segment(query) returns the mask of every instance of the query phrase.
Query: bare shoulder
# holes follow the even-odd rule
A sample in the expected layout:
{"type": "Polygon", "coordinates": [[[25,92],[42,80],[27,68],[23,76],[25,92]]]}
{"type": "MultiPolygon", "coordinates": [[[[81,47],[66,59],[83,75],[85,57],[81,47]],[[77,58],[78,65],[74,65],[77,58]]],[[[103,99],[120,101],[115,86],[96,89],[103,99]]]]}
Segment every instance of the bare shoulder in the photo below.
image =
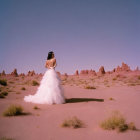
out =
{"type": "Polygon", "coordinates": [[[50,62],[48,61],[50,60],[46,60],[46,63],[50,62]]]}
{"type": "Polygon", "coordinates": [[[45,61],[47,62],[45,63],[56,62],[56,58],[53,58],[45,61]]]}
{"type": "Polygon", "coordinates": [[[52,58],[51,61],[56,62],[56,58],[52,58]]]}

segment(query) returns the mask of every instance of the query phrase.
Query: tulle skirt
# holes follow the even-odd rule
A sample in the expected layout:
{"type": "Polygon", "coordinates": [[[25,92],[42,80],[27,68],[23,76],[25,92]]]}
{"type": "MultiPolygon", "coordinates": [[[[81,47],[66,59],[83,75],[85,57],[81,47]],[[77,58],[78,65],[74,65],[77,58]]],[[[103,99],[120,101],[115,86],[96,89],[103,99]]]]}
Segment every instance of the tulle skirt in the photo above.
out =
{"type": "Polygon", "coordinates": [[[33,95],[29,95],[24,97],[24,101],[29,102],[43,104],[60,104],[65,103],[65,100],[62,87],[61,86],[61,81],[58,76],[55,70],[53,69],[48,69],[45,73],[40,83],[40,87],[39,85],[37,92],[33,95]]]}

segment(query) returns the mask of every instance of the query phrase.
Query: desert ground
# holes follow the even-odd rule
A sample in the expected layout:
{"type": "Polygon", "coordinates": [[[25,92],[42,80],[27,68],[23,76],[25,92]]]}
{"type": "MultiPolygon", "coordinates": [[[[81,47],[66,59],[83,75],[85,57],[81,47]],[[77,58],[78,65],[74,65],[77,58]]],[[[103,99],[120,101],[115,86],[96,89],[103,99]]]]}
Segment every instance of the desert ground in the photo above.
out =
{"type": "Polygon", "coordinates": [[[0,74],[0,79],[6,81],[5,85],[1,83],[0,86],[0,95],[2,92],[6,92],[9,94],[0,98],[0,140],[67,140],[140,140],[140,113],[139,109],[140,105],[140,70],[138,69],[132,71],[129,67],[122,63],[122,66],[115,69],[107,73],[102,66],[98,73],[94,71],[91,72],[84,70],[79,73],[77,70],[74,75],[62,74],[58,73],[61,79],[62,83],[61,83],[64,90],[64,95],[66,99],[66,103],[62,104],[52,104],[54,105],[40,104],[28,103],[23,100],[24,96],[31,94],[35,94],[43,75],[41,74],[37,74],[34,72],[28,72],[28,74],[17,74],[16,70],[9,74],[5,74],[5,72],[0,74]],[[107,130],[101,127],[101,122],[110,117],[113,111],[120,112],[127,122],[133,122],[137,130],[128,130],[120,132],[115,129],[107,130]],[[4,116],[3,113],[10,105],[19,105],[23,107],[23,114],[15,116],[4,116]],[[66,127],[62,125],[64,121],[69,119],[73,117],[77,117],[84,125],[80,127],[66,127]]]}

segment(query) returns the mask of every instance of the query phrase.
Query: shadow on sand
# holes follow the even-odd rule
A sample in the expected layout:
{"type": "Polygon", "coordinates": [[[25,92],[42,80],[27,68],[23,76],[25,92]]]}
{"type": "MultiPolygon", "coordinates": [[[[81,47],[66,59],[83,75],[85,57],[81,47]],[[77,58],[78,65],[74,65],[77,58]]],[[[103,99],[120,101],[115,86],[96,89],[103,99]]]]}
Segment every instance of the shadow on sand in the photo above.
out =
{"type": "Polygon", "coordinates": [[[71,103],[84,102],[95,101],[100,102],[104,102],[104,99],[100,99],[92,98],[69,98],[71,99],[66,99],[66,103],[71,103]]]}

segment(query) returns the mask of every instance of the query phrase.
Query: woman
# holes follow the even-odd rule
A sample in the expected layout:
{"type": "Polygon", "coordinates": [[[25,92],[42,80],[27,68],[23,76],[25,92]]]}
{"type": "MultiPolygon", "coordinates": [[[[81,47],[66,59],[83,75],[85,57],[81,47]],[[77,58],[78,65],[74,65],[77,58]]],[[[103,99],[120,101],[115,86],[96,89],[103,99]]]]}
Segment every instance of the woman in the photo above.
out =
{"type": "Polygon", "coordinates": [[[54,56],[54,53],[53,52],[49,52],[48,55],[47,60],[45,64],[45,67],[49,69],[45,72],[45,73],[40,83],[40,85],[35,95],[29,95],[24,97],[24,101],[29,102],[43,104],[61,104],[65,102],[65,98],[64,97],[62,88],[60,84],[61,81],[60,80],[55,70],[56,64],[56,60],[54,56]]]}

